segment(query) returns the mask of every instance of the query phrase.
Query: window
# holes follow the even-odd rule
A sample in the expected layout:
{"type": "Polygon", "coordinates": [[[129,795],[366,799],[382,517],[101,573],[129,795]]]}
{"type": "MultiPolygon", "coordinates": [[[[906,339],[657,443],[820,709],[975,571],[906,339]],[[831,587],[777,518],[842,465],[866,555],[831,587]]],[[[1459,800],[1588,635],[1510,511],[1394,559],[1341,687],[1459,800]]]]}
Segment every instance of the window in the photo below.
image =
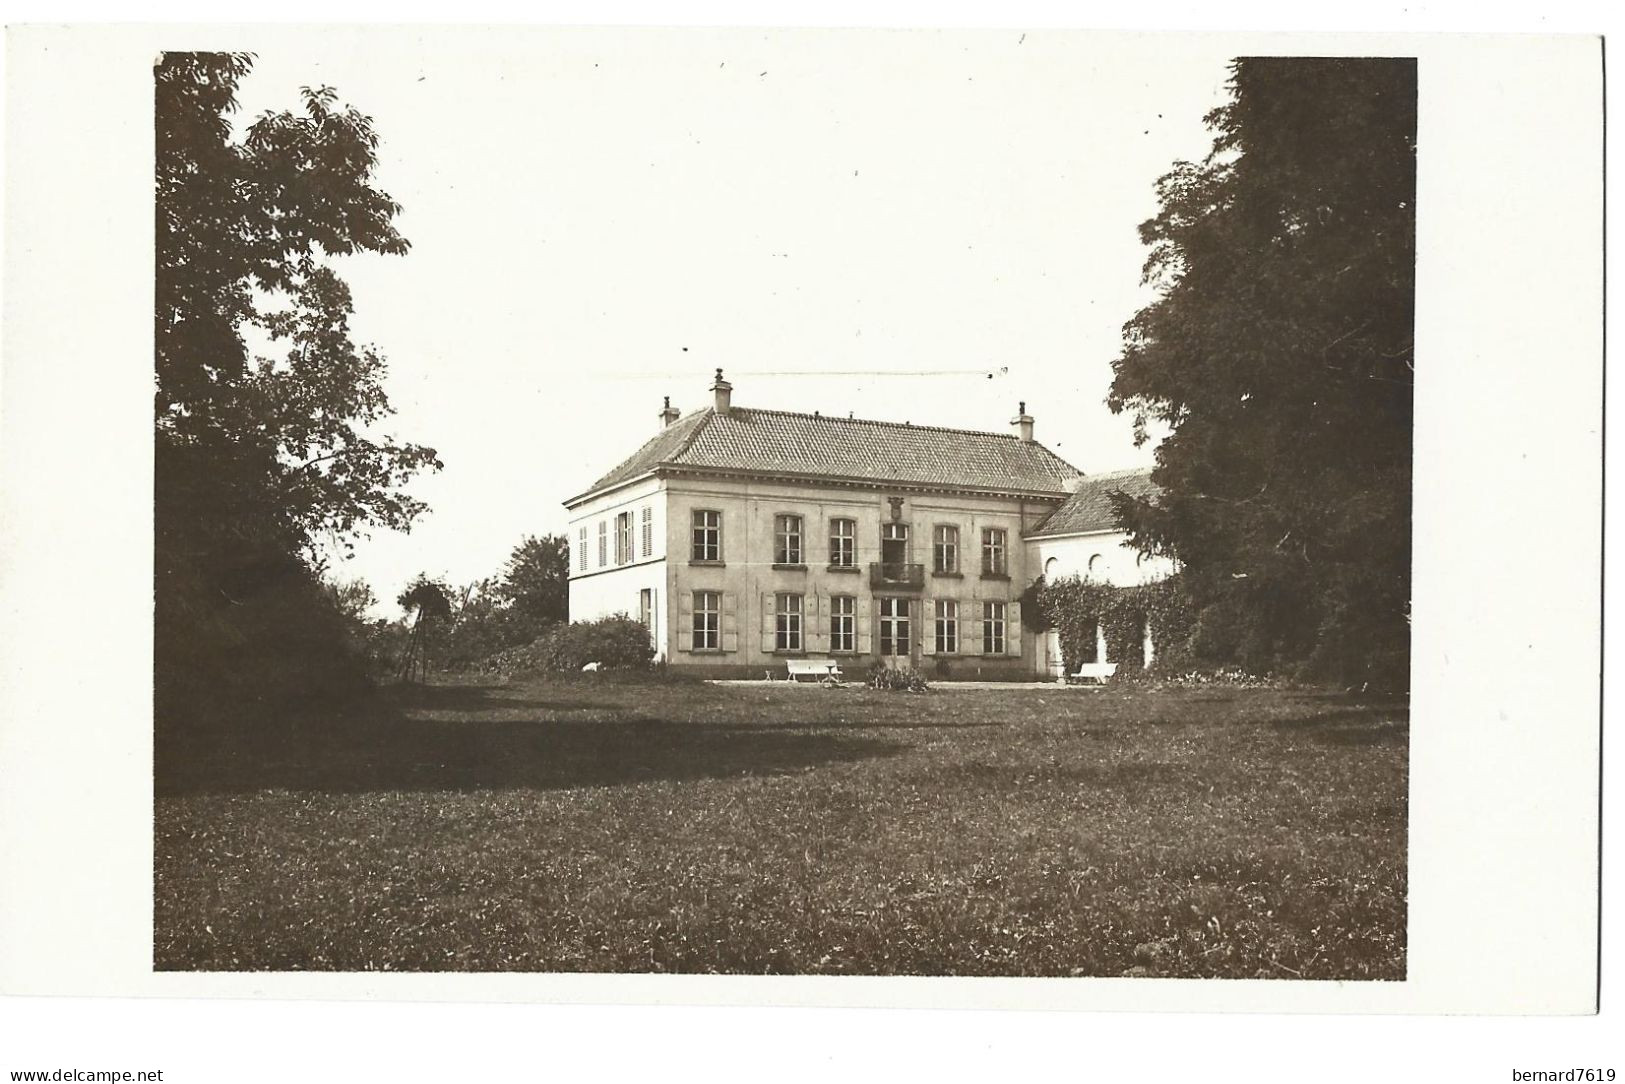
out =
{"type": "Polygon", "coordinates": [[[908,656],[910,652],[910,623],[909,600],[900,598],[883,598],[879,600],[880,606],[880,628],[881,644],[880,653],[884,656],[908,656]]]}
{"type": "Polygon", "coordinates": [[[604,567],[608,562],[607,521],[601,519],[598,523],[598,567],[604,567]]]}
{"type": "Polygon", "coordinates": [[[615,522],[615,560],[617,565],[628,563],[632,557],[631,544],[631,511],[617,514],[615,522]]]}
{"type": "Polygon", "coordinates": [[[719,511],[697,510],[693,513],[692,550],[692,560],[698,561],[715,562],[721,560],[721,515],[719,511]]]}
{"type": "Polygon", "coordinates": [[[854,652],[856,645],[856,598],[851,596],[832,596],[831,601],[830,650],[836,652],[854,652]]]}
{"type": "Polygon", "coordinates": [[[652,542],[653,538],[652,519],[652,507],[644,506],[641,511],[641,556],[646,557],[652,556],[652,542]]]}
{"type": "Polygon", "coordinates": [[[775,564],[802,564],[802,517],[797,515],[776,515],[775,520],[775,564]]]}
{"type": "Polygon", "coordinates": [[[778,594],[776,598],[775,649],[779,651],[802,651],[802,621],[803,599],[800,594],[778,594]]]}
{"type": "Polygon", "coordinates": [[[1006,646],[1005,625],[1006,621],[1006,602],[989,601],[983,604],[983,654],[1000,655],[1005,654],[1006,646]]]}
{"type": "Polygon", "coordinates": [[[653,631],[653,589],[646,588],[639,591],[639,621],[652,635],[653,631]]]}
{"type": "Polygon", "coordinates": [[[934,529],[933,550],[933,571],[937,573],[956,573],[958,569],[959,532],[957,526],[939,525],[934,529]]]}
{"type": "Polygon", "coordinates": [[[693,649],[697,651],[706,650],[718,650],[720,646],[720,625],[721,593],[713,591],[696,591],[693,595],[693,649]]]}
{"type": "Polygon", "coordinates": [[[908,561],[908,525],[900,523],[887,523],[882,526],[881,539],[882,563],[890,568],[899,569],[908,561]]]}
{"type": "Polygon", "coordinates": [[[588,528],[584,525],[579,528],[577,551],[578,570],[585,571],[588,567],[588,528]]]}
{"type": "Polygon", "coordinates": [[[957,602],[953,600],[937,600],[934,605],[934,630],[935,652],[939,654],[949,654],[958,652],[957,627],[958,623],[957,602]]]}
{"type": "Polygon", "coordinates": [[[1103,572],[1104,558],[1102,554],[1097,553],[1090,556],[1087,563],[1087,573],[1096,574],[1103,572]]]}
{"type": "Polygon", "coordinates": [[[856,521],[848,518],[831,519],[830,530],[829,565],[833,567],[851,568],[855,566],[856,560],[855,540],[856,536],[856,521]]]}
{"type": "Polygon", "coordinates": [[[984,575],[1007,575],[1006,531],[1001,528],[985,528],[982,533],[982,571],[984,575]]]}

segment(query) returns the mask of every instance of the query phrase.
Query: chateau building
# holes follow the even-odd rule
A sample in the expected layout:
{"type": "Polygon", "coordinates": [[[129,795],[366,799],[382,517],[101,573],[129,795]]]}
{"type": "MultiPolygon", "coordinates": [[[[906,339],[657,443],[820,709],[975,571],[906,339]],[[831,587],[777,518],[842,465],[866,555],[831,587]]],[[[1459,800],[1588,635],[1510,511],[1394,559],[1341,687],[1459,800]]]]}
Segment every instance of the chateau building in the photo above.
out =
{"type": "MultiPolygon", "coordinates": [[[[1108,491],[1037,441],[1024,403],[1008,434],[735,407],[730,384],[718,369],[709,407],[682,416],[666,402],[656,435],[586,491],[564,502],[570,513],[570,615],[576,621],[626,612],[648,626],[659,659],[703,676],[783,676],[790,657],[833,657],[854,677],[876,662],[913,665],[940,679],[1025,679],[1056,673],[1058,650],[1050,637],[1029,635],[1022,625],[1021,594],[1038,575],[1092,571],[1100,578],[1149,577],[1163,570],[1137,563],[1110,519],[1108,491]]],[[[1100,477],[1142,493],[1146,471],[1100,477]]]]}

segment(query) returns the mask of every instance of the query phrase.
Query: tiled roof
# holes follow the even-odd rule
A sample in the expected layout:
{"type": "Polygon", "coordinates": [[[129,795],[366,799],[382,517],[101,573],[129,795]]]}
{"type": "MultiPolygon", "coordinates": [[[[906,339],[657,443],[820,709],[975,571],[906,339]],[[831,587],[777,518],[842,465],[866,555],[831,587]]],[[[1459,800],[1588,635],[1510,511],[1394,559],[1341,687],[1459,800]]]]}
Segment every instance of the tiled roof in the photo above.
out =
{"type": "Polygon", "coordinates": [[[1122,492],[1131,497],[1141,499],[1159,494],[1162,490],[1151,481],[1152,467],[1143,467],[1085,476],[1077,492],[1071,496],[1031,533],[1026,537],[1039,537],[1072,534],[1114,529],[1118,527],[1110,496],[1113,492],[1122,492]]]}
{"type": "Polygon", "coordinates": [[[1005,434],[736,407],[723,414],[707,409],[685,416],[663,431],[591,487],[582,498],[662,467],[721,469],[769,474],[817,475],[881,483],[946,485],[1011,492],[1061,495],[1077,470],[1040,444],[1005,434]]]}
{"type": "Polygon", "coordinates": [[[683,449],[710,412],[700,411],[686,416],[666,427],[642,446],[631,456],[593,484],[584,496],[643,475],[658,464],[672,461],[683,449]]]}

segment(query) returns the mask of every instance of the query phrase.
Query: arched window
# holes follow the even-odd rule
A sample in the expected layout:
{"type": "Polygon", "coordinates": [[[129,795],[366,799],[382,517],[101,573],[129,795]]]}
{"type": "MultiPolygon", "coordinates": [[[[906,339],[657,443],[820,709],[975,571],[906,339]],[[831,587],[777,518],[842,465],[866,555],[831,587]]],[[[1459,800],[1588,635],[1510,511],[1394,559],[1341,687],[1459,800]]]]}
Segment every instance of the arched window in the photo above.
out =
{"type": "Polygon", "coordinates": [[[1087,563],[1087,569],[1089,573],[1101,573],[1104,569],[1104,558],[1102,554],[1097,553],[1090,556],[1087,563]]]}
{"type": "Polygon", "coordinates": [[[1043,570],[1044,578],[1049,579],[1058,573],[1059,561],[1057,557],[1050,557],[1045,561],[1043,570]]]}

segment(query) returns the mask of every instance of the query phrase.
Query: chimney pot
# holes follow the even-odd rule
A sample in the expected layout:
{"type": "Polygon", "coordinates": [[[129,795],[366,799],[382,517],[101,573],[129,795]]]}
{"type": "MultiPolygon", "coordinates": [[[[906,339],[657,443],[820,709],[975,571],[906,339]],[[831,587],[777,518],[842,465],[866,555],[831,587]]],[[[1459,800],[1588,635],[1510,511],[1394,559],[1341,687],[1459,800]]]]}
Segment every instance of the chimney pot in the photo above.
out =
{"type": "Polygon", "coordinates": [[[1033,433],[1034,419],[1027,413],[1025,401],[1021,401],[1018,405],[1018,416],[1012,420],[1012,424],[1017,426],[1019,438],[1022,442],[1029,443],[1033,442],[1033,433]]]}
{"type": "Polygon", "coordinates": [[[711,388],[714,395],[714,409],[717,414],[728,414],[730,409],[732,385],[724,379],[722,369],[717,367],[715,381],[711,388]]]}
{"type": "Polygon", "coordinates": [[[680,416],[680,412],[671,406],[670,400],[670,396],[665,396],[663,408],[659,415],[662,428],[668,427],[676,421],[680,416]]]}

